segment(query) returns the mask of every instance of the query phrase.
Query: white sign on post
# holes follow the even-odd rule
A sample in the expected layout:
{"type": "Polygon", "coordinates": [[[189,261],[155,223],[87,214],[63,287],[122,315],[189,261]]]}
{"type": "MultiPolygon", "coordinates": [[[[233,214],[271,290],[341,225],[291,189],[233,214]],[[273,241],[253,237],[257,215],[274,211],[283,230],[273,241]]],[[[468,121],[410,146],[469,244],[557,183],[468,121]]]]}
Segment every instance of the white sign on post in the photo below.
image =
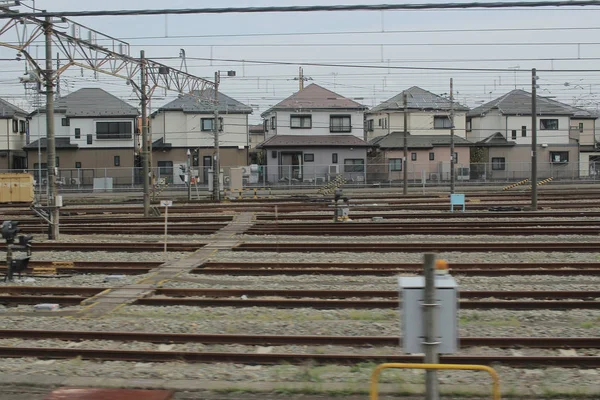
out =
{"type": "Polygon", "coordinates": [[[170,200],[161,200],[160,205],[161,207],[165,207],[165,215],[164,236],[164,248],[165,262],[167,259],[167,236],[168,216],[168,208],[172,206],[173,202],[170,200]]]}

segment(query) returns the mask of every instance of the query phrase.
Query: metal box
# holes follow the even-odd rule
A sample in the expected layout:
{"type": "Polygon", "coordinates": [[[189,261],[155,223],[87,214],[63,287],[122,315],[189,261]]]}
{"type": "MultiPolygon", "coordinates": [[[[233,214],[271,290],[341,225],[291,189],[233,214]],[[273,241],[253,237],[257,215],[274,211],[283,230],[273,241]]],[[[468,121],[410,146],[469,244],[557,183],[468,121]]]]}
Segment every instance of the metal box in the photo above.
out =
{"type": "MultiPolygon", "coordinates": [[[[403,277],[399,278],[401,305],[401,329],[403,333],[402,345],[405,353],[425,353],[422,343],[424,339],[423,305],[425,281],[424,276],[417,277],[403,277]]],[[[449,275],[436,275],[435,280],[437,309],[437,329],[439,345],[437,351],[441,354],[451,354],[456,352],[458,348],[458,325],[457,321],[458,301],[458,288],[454,278],[449,275]]]]}
{"type": "Polygon", "coordinates": [[[9,203],[22,202],[31,203],[34,198],[34,180],[32,175],[24,173],[4,173],[0,175],[0,203],[9,203]]]}

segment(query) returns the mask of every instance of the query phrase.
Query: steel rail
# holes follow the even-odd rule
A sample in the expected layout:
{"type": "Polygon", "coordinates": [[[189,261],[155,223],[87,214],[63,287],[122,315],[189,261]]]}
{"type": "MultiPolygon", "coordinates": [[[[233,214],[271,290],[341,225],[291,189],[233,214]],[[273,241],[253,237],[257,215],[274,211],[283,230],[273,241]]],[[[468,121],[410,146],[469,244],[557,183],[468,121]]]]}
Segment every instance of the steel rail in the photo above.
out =
{"type": "Polygon", "coordinates": [[[294,235],[317,236],[329,235],[334,236],[367,236],[390,235],[396,236],[413,235],[453,235],[451,236],[464,235],[470,236],[477,235],[510,236],[561,235],[598,235],[600,232],[600,227],[555,227],[551,228],[545,227],[536,228],[532,227],[528,227],[517,229],[509,227],[483,228],[485,227],[455,228],[447,228],[443,227],[431,228],[406,228],[402,227],[394,228],[383,228],[351,227],[350,224],[344,224],[349,227],[345,229],[322,227],[316,227],[311,229],[305,228],[298,229],[291,227],[279,227],[275,226],[269,229],[251,228],[243,233],[250,235],[294,235]]]}
{"type": "MultiPolygon", "coordinates": [[[[503,218],[520,219],[529,218],[534,219],[557,218],[569,218],[580,217],[595,218],[600,217],[600,212],[596,211],[556,211],[550,212],[546,211],[532,212],[513,211],[501,212],[476,212],[468,211],[464,213],[459,212],[455,213],[446,212],[444,213],[388,213],[374,214],[358,213],[352,212],[350,216],[354,219],[370,219],[373,217],[379,217],[391,219],[468,219],[472,218],[483,219],[494,219],[503,218]]],[[[255,216],[257,221],[307,220],[332,220],[332,214],[281,214],[278,209],[278,215],[272,214],[273,210],[271,209],[269,214],[263,214],[255,216]]]]}
{"type": "Polygon", "coordinates": [[[586,243],[533,243],[519,242],[517,243],[243,243],[232,248],[233,251],[274,252],[398,252],[424,252],[429,251],[452,252],[520,252],[531,251],[554,252],[600,252],[600,243],[596,242],[586,243]]]}
{"type": "MultiPolygon", "coordinates": [[[[164,226],[156,225],[143,225],[121,226],[110,225],[105,226],[94,224],[94,229],[90,229],[89,227],[81,226],[61,225],[61,232],[65,234],[87,235],[102,234],[102,235],[115,234],[121,235],[124,234],[147,235],[159,235],[164,233],[164,226]]],[[[187,235],[191,234],[200,235],[209,235],[215,233],[226,225],[223,225],[208,228],[191,225],[169,225],[168,230],[169,234],[174,235],[187,235]]],[[[26,226],[21,229],[22,232],[32,234],[44,233],[48,230],[46,226],[26,226]]]]}
{"type": "MultiPolygon", "coordinates": [[[[32,245],[32,251],[111,251],[134,252],[140,252],[151,251],[160,252],[164,251],[164,244],[157,242],[134,242],[112,243],[63,243],[49,242],[35,243],[35,241],[32,245]]],[[[200,243],[169,243],[168,248],[169,251],[195,251],[206,244],[200,243]]],[[[6,243],[0,243],[0,250],[6,250],[6,243]]]]}
{"type": "Polygon", "coordinates": [[[86,300],[86,297],[76,296],[36,296],[0,295],[0,304],[11,304],[32,305],[44,303],[48,303],[64,305],[78,305],[84,300],[86,300]]]}
{"type": "Polygon", "coordinates": [[[296,229],[309,229],[322,228],[342,230],[351,229],[371,229],[408,228],[421,227],[428,228],[439,227],[443,228],[454,227],[515,227],[562,226],[585,226],[600,227],[600,219],[591,220],[587,219],[574,219],[570,217],[558,220],[542,220],[518,221],[509,220],[504,221],[435,221],[437,218],[436,214],[429,214],[428,221],[423,219],[398,222],[393,221],[365,222],[354,221],[351,223],[346,223],[342,224],[330,222],[313,222],[281,223],[277,224],[271,223],[257,223],[252,226],[253,230],[278,228],[283,229],[291,228],[296,229]]]}
{"type": "MultiPolygon", "coordinates": [[[[325,345],[348,346],[397,346],[401,338],[397,336],[326,336],[320,335],[312,336],[290,335],[245,335],[223,334],[179,334],[175,333],[80,331],[14,330],[0,330],[0,339],[7,339],[14,338],[26,340],[38,340],[53,339],[71,341],[98,340],[124,341],[129,342],[172,343],[232,344],[247,345],[325,345]]],[[[460,337],[460,348],[476,347],[513,348],[511,347],[546,348],[558,349],[563,348],[600,348],[600,337],[460,337]]]]}
{"type": "MultiPolygon", "coordinates": [[[[110,350],[72,348],[14,347],[0,347],[0,357],[14,358],[31,357],[45,359],[65,359],[76,358],[109,361],[164,362],[210,363],[219,362],[246,364],[304,364],[309,361],[318,364],[355,364],[363,362],[422,362],[422,356],[374,355],[339,354],[273,354],[205,352],[110,350]]],[[[563,357],[553,356],[441,356],[439,362],[457,364],[479,364],[483,365],[500,364],[513,367],[552,366],[568,368],[600,368],[600,357],[596,356],[563,357]]]]}
{"type": "Polygon", "coordinates": [[[47,286],[0,286],[0,293],[9,294],[52,295],[68,295],[89,296],[93,296],[107,289],[102,287],[69,287],[47,286]]]}
{"type": "MultiPolygon", "coordinates": [[[[160,288],[153,291],[156,296],[183,297],[196,297],[200,296],[211,297],[238,297],[244,295],[249,298],[254,297],[314,298],[323,299],[358,298],[398,298],[398,291],[394,290],[304,290],[282,289],[224,289],[202,288],[160,288]]],[[[461,291],[459,296],[463,299],[490,298],[499,299],[517,299],[524,298],[547,299],[591,299],[600,298],[600,291],[522,291],[461,291]]],[[[18,293],[20,287],[11,287],[18,293]]],[[[29,287],[30,290],[34,290],[38,287],[29,287]]],[[[66,290],[70,288],[60,288],[66,290]]]]}
{"type": "MultiPolygon", "coordinates": [[[[133,303],[137,305],[152,306],[176,306],[211,307],[234,307],[238,308],[253,307],[286,308],[342,309],[398,309],[399,300],[339,300],[317,299],[280,299],[276,300],[264,299],[194,298],[161,298],[153,297],[138,299],[133,303]]],[[[546,309],[560,310],[573,309],[600,309],[600,301],[564,301],[560,300],[542,301],[481,301],[460,301],[458,306],[462,309],[500,309],[523,310],[546,309]]]]}

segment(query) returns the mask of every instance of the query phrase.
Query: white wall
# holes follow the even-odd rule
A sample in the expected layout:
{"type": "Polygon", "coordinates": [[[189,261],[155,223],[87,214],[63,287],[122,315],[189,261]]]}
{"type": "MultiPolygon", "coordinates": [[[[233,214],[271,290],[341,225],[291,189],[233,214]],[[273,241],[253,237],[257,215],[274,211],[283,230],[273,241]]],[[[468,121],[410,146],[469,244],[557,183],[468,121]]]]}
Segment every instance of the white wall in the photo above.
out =
{"type": "MultiPolygon", "coordinates": [[[[0,119],[0,150],[21,150],[26,144],[26,133],[13,132],[13,119],[0,119]]],[[[14,117],[19,121],[25,121],[25,117],[14,117]]]]}
{"type": "Polygon", "coordinates": [[[275,135],[312,135],[316,136],[335,135],[353,135],[361,139],[364,139],[364,111],[352,111],[340,109],[341,110],[306,110],[301,112],[285,111],[273,111],[266,115],[263,120],[269,118],[269,130],[265,134],[265,138],[267,139],[275,135]],[[330,115],[350,115],[351,119],[351,132],[330,132],[330,115]],[[308,129],[294,129],[290,128],[290,120],[292,115],[312,115],[312,128],[308,129]],[[276,116],[276,129],[272,129],[270,122],[271,116],[276,116]]]}
{"type": "MultiPolygon", "coordinates": [[[[158,112],[153,119],[151,127],[152,133],[152,140],[154,141],[164,137],[167,143],[171,143],[173,147],[214,147],[214,137],[212,131],[201,131],[201,122],[203,118],[213,118],[213,114],[187,114],[180,111],[158,112]]],[[[248,146],[248,121],[247,114],[220,114],[224,124],[223,131],[219,133],[220,146],[248,146]]]]}
{"type": "MultiPolygon", "coordinates": [[[[407,130],[412,135],[450,135],[450,129],[434,129],[434,116],[449,116],[449,112],[440,111],[438,112],[431,112],[408,110],[407,121],[407,130]]],[[[366,119],[373,119],[373,126],[374,130],[371,132],[367,132],[367,139],[370,140],[376,137],[383,136],[393,132],[400,132],[404,130],[404,116],[402,111],[392,111],[394,112],[376,113],[368,113],[366,119]],[[379,126],[379,119],[382,119],[382,126],[379,126]]],[[[454,119],[454,125],[455,127],[454,134],[459,137],[466,138],[466,112],[455,112],[454,119]]]]}
{"type": "MultiPolygon", "coordinates": [[[[59,113],[55,114],[54,123],[55,137],[70,137],[70,144],[75,144],[82,148],[133,148],[135,136],[136,118],[70,118],[70,126],[62,126],[62,120],[65,116],[59,113]],[[96,139],[96,122],[130,122],[132,125],[132,131],[131,138],[125,139],[96,139]],[[93,141],[91,145],[87,144],[87,134],[93,134],[93,141]],[[75,139],[75,130],[77,127],[81,130],[79,139],[75,139]]],[[[37,141],[40,137],[45,139],[47,135],[46,120],[46,113],[32,115],[30,122],[30,142],[37,141]]]]}

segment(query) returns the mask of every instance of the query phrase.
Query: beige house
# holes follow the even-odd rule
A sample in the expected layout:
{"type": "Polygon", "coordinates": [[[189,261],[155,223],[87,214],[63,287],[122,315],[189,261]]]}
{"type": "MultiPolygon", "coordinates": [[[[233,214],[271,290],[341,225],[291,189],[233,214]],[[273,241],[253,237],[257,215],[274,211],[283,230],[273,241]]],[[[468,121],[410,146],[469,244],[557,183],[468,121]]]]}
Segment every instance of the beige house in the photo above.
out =
{"type": "Polygon", "coordinates": [[[0,171],[7,172],[14,169],[22,170],[27,168],[26,155],[22,147],[26,145],[28,136],[27,112],[0,98],[0,171]]]}
{"type": "MultiPolygon", "coordinates": [[[[387,181],[392,182],[404,180],[404,168],[407,168],[407,176],[409,181],[420,181],[424,178],[433,181],[446,181],[450,180],[451,171],[450,164],[451,159],[450,150],[451,135],[407,135],[407,143],[408,159],[404,163],[404,132],[394,132],[390,134],[375,138],[370,143],[373,147],[369,153],[368,158],[367,176],[369,181],[387,181]]],[[[460,180],[470,180],[470,142],[463,138],[454,136],[455,179],[460,180]]]]}
{"type": "Polygon", "coordinates": [[[450,118],[452,109],[454,117],[454,136],[466,138],[466,112],[470,109],[456,102],[452,105],[450,100],[415,86],[404,91],[368,111],[365,115],[365,140],[370,141],[375,138],[387,135],[393,132],[404,132],[404,94],[406,94],[407,131],[413,136],[424,135],[450,135],[452,126],[450,118]]]}

